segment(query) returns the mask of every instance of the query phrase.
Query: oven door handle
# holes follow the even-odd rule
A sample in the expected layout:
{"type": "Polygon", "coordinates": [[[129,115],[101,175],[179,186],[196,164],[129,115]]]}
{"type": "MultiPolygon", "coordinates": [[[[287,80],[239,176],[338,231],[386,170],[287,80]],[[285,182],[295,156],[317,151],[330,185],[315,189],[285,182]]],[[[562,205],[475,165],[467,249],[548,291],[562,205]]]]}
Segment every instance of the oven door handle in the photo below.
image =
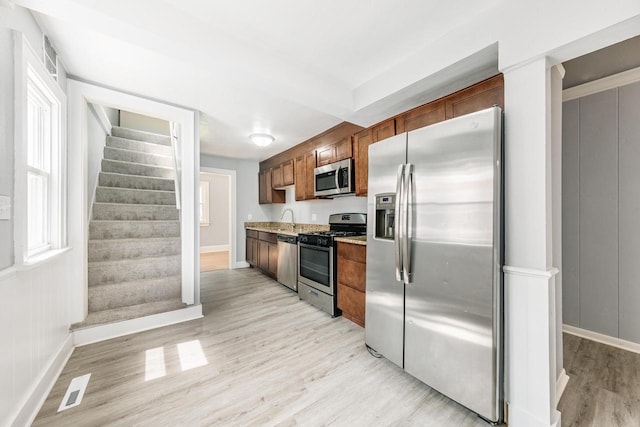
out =
{"type": "Polygon", "coordinates": [[[304,247],[310,249],[317,250],[325,252],[330,252],[330,249],[332,248],[320,247],[322,246],[311,245],[303,243],[298,243],[300,247],[304,247]]]}

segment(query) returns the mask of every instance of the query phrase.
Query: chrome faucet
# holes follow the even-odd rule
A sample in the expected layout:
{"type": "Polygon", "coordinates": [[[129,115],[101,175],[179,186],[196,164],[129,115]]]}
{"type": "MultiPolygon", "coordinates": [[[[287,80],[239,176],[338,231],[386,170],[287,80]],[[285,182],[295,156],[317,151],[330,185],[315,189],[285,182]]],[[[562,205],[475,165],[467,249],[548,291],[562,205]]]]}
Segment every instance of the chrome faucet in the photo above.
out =
{"type": "Polygon", "coordinates": [[[292,209],[288,208],[286,208],[282,213],[280,217],[280,219],[281,221],[284,217],[287,211],[289,211],[291,214],[291,226],[292,230],[295,230],[295,226],[294,213],[292,209]]]}

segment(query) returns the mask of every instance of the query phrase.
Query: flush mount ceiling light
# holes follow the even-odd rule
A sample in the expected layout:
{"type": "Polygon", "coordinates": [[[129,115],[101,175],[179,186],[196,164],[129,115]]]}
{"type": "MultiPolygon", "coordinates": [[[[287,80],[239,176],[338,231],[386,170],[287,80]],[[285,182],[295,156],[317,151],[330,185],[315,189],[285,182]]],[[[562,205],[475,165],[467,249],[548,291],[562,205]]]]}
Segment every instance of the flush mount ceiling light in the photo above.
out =
{"type": "Polygon", "coordinates": [[[272,136],[268,134],[253,134],[249,136],[249,138],[254,144],[260,147],[264,147],[269,145],[273,142],[275,138],[272,136]]]}

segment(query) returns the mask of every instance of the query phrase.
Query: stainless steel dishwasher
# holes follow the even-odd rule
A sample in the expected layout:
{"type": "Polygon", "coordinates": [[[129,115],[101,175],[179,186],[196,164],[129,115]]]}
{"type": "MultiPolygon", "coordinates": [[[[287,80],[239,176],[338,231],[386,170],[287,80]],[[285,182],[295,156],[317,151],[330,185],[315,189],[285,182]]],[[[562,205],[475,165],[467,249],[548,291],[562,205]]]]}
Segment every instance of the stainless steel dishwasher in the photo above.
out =
{"type": "Polygon", "coordinates": [[[279,234],[277,237],[278,257],[277,268],[277,281],[289,288],[297,292],[297,236],[279,234]]]}

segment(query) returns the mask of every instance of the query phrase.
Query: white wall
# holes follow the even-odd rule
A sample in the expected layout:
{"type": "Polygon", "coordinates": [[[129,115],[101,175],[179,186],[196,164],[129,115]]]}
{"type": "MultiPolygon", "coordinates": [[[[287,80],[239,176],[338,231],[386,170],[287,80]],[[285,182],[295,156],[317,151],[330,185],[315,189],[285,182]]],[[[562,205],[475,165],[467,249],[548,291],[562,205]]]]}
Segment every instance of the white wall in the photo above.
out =
{"type": "Polygon", "coordinates": [[[106,138],[110,133],[110,129],[105,129],[97,114],[96,108],[102,108],[93,104],[89,104],[87,115],[87,154],[88,158],[87,169],[87,210],[90,215],[95,193],[95,189],[97,184],[98,174],[101,169],[101,162],[103,158],[103,153],[106,142],[106,138]]]}
{"type": "Polygon", "coordinates": [[[207,173],[201,173],[200,180],[209,182],[209,226],[200,226],[200,247],[207,246],[220,246],[229,245],[229,234],[231,225],[229,220],[230,200],[230,177],[226,175],[213,174],[207,173]]]}
{"type": "Polygon", "coordinates": [[[129,128],[149,132],[169,135],[169,123],[166,121],[161,119],[122,110],[119,118],[121,127],[129,128]]]}
{"type": "MultiPolygon", "coordinates": [[[[14,263],[13,244],[13,221],[0,221],[0,340],[2,347],[0,354],[0,425],[25,425],[29,423],[29,418],[38,407],[40,398],[45,396],[47,386],[55,377],[57,367],[61,365],[71,349],[69,326],[68,301],[71,284],[78,280],[73,267],[77,253],[76,248],[31,267],[21,266],[9,267],[14,263]]],[[[8,8],[0,6],[0,120],[0,194],[11,195],[13,206],[14,159],[14,37],[12,29],[22,32],[37,54],[41,52],[42,34],[31,14],[21,7],[8,8]]],[[[60,66],[58,84],[66,91],[66,73],[60,66]]],[[[69,227],[69,234],[73,233],[73,227],[69,227]]],[[[68,209],[78,209],[76,205],[68,209]]]]}
{"type": "Polygon", "coordinates": [[[258,177],[259,165],[257,161],[253,160],[249,160],[233,159],[202,154],[200,157],[200,167],[206,167],[224,169],[236,171],[237,202],[236,203],[236,245],[234,262],[243,263],[246,257],[244,221],[270,221],[272,213],[270,205],[260,205],[258,202],[258,177]],[[250,214],[253,219],[248,219],[250,214]]]}
{"type": "MultiPolygon", "coordinates": [[[[367,197],[362,197],[348,196],[331,199],[322,199],[303,201],[295,201],[295,188],[286,189],[286,204],[275,204],[271,205],[271,221],[281,221],[280,217],[285,208],[291,208],[295,215],[295,222],[307,224],[328,224],[329,215],[336,213],[367,213],[367,197]],[[312,220],[312,215],[316,215],[316,219],[312,220]]],[[[290,215],[288,212],[284,218],[284,221],[290,221],[290,215]]]]}

